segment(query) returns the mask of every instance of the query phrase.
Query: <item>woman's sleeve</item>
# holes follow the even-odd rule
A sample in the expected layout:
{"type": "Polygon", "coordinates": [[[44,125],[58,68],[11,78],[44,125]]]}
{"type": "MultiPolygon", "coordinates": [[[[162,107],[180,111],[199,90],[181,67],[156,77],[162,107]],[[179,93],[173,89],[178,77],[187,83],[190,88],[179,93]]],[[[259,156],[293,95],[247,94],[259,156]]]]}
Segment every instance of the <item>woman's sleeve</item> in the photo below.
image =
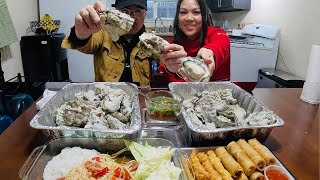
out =
{"type": "Polygon", "coordinates": [[[103,30],[101,30],[98,32],[93,34],[88,38],[84,40],[81,40],[76,37],[74,27],[73,27],[69,36],[65,38],[64,39],[61,46],[62,48],[71,49],[75,49],[81,52],[88,54],[93,54],[99,49],[100,49],[103,43],[104,38],[104,34],[103,30]]]}
{"type": "MultiPolygon", "coordinates": [[[[228,36],[226,32],[222,30],[223,29],[209,27],[208,29],[207,36],[205,41],[205,45],[202,47],[212,50],[214,54],[216,71],[217,70],[222,69],[230,69],[230,41],[228,36]],[[223,66],[229,66],[229,68],[223,68],[223,66]]],[[[227,73],[229,72],[225,72],[223,73],[227,73]]],[[[230,78],[230,73],[229,76],[230,78]]]]}
{"type": "Polygon", "coordinates": [[[161,83],[179,82],[185,82],[184,80],[179,77],[176,73],[172,73],[167,70],[164,64],[160,64],[159,68],[158,69],[158,73],[162,74],[161,75],[161,81],[162,81],[161,83]]]}

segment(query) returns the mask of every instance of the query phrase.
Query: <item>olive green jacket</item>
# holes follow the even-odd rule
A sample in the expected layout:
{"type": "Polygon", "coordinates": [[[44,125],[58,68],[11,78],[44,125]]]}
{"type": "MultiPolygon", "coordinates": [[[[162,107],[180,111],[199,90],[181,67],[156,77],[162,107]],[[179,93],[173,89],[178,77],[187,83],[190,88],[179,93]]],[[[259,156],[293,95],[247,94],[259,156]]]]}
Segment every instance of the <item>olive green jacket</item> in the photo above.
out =
{"type": "MultiPolygon", "coordinates": [[[[94,55],[94,61],[95,81],[102,82],[118,82],[121,76],[124,69],[125,55],[125,51],[122,45],[118,42],[112,41],[110,37],[106,31],[100,29],[100,31],[92,35],[87,44],[81,47],[75,47],[70,41],[67,36],[62,43],[62,48],[72,49],[76,49],[84,53],[94,55]]],[[[149,61],[147,57],[142,54],[144,53],[139,53],[139,49],[137,46],[132,49],[130,56],[130,67],[131,69],[133,82],[139,82],[141,86],[146,86],[150,85],[150,74],[151,76],[149,61]]]]}

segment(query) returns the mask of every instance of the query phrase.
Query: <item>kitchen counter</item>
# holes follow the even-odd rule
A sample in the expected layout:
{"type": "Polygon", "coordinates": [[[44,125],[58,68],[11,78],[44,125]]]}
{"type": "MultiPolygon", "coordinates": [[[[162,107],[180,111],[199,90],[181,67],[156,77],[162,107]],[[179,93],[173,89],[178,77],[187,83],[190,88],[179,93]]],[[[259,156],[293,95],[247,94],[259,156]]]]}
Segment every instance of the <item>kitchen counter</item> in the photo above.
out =
{"type": "MultiPolygon", "coordinates": [[[[285,125],[281,127],[273,129],[265,144],[291,173],[298,179],[306,180],[309,179],[319,179],[319,106],[310,105],[304,102],[299,99],[302,89],[285,89],[255,89],[253,92],[254,96],[278,115],[285,121],[285,125]]],[[[49,140],[44,134],[44,131],[34,129],[29,126],[29,122],[37,112],[35,103],[19,117],[13,123],[4,133],[0,135],[0,179],[11,179],[9,180],[19,179],[18,174],[19,170],[35,147],[42,145],[49,140]]],[[[140,101],[140,105],[144,106],[144,103],[140,101]]]]}

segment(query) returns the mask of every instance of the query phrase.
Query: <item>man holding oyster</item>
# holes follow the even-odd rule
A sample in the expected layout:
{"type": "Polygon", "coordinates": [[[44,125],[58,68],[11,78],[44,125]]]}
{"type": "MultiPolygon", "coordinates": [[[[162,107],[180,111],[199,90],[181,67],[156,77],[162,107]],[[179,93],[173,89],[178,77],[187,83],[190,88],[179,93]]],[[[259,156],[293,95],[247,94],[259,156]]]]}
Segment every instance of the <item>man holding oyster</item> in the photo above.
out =
{"type": "Polygon", "coordinates": [[[139,43],[139,36],[145,32],[145,28],[144,23],[146,15],[147,4],[147,0],[117,0],[113,6],[117,10],[110,10],[106,9],[102,2],[99,1],[80,10],[75,19],[75,26],[72,27],[70,35],[64,39],[61,47],[75,49],[85,53],[94,55],[94,63],[95,81],[116,82],[132,82],[142,86],[148,86],[150,83],[151,70],[149,65],[150,59],[139,52],[138,41],[139,43]]]}

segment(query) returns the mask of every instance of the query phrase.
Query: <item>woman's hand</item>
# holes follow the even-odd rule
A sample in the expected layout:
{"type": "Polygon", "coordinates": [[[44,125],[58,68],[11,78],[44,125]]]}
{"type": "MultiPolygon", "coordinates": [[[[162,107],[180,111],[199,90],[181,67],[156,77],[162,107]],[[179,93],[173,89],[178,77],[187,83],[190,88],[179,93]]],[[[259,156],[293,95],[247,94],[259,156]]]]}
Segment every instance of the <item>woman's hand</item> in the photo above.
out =
{"type": "Polygon", "coordinates": [[[97,2],[93,4],[81,9],[79,13],[76,15],[75,20],[75,32],[77,37],[82,40],[87,38],[91,36],[91,34],[98,32],[101,28],[99,21],[100,21],[100,18],[97,12],[105,11],[105,8],[102,2],[101,1],[97,1],[97,2]]]}
{"type": "Polygon", "coordinates": [[[169,45],[165,45],[163,51],[160,56],[162,61],[170,72],[175,73],[182,67],[181,60],[180,62],[179,58],[188,56],[187,55],[187,54],[183,47],[183,46],[176,44],[167,44],[169,45]]]}
{"type": "Polygon", "coordinates": [[[201,48],[198,52],[197,56],[202,57],[204,60],[205,64],[207,64],[209,68],[210,72],[210,76],[212,76],[213,72],[215,69],[215,65],[214,54],[212,50],[205,48],[201,48]]]}

